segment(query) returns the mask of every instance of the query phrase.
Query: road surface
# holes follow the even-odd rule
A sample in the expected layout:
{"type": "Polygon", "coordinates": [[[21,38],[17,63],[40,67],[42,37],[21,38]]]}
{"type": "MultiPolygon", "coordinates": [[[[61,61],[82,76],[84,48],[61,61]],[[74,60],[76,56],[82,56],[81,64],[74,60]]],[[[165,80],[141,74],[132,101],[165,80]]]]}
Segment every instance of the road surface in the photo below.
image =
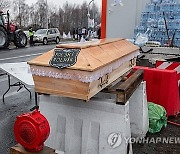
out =
{"type": "MultiPolygon", "coordinates": [[[[30,92],[31,90],[33,96],[30,100],[29,94],[23,87],[18,93],[17,91],[18,87],[12,87],[10,91],[5,96],[5,101],[3,104],[2,97],[3,93],[7,90],[8,86],[8,82],[7,77],[5,74],[4,76],[0,76],[0,154],[9,154],[9,151],[10,147],[14,146],[16,143],[14,139],[13,126],[16,119],[16,116],[22,114],[20,113],[28,112],[34,105],[34,90],[30,88],[30,92]]],[[[56,44],[52,44],[50,45],[45,45],[29,47],[18,49],[13,47],[10,49],[1,49],[0,52],[0,64],[3,63],[12,63],[23,62],[28,61],[42,54],[43,53],[55,48],[56,44]]],[[[13,78],[11,78],[11,82],[14,83],[18,81],[13,78]]],[[[0,70],[0,75],[2,72],[2,70],[0,70]]]]}

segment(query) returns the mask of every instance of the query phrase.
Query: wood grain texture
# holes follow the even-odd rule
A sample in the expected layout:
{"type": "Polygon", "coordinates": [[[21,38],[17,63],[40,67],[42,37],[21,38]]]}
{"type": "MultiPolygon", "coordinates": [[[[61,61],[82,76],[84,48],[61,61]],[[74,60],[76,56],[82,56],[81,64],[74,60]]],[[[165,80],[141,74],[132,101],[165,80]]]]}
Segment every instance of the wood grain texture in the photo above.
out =
{"type": "MultiPolygon", "coordinates": [[[[143,79],[143,72],[144,74],[143,70],[137,70],[135,73],[124,81],[120,79],[119,82],[118,82],[115,84],[112,82],[109,86],[105,88],[102,92],[114,94],[116,94],[116,102],[121,104],[125,104],[129,98],[130,98],[133,93],[137,88],[139,86],[143,79]],[[112,85],[114,86],[111,86],[112,85]]],[[[114,82],[116,82],[115,80],[114,82]]]]}
{"type": "MultiPolygon", "coordinates": [[[[120,59],[125,56],[138,50],[139,48],[131,43],[124,39],[103,39],[96,42],[87,42],[78,44],[72,44],[74,45],[69,44],[63,45],[59,45],[58,48],[81,48],[81,50],[77,58],[77,60],[76,64],[72,66],[67,68],[68,69],[82,70],[89,71],[94,71],[103,67],[120,59]]],[[[28,64],[33,65],[46,66],[50,66],[49,62],[53,55],[54,49],[46,53],[45,53],[38,57],[28,62],[28,64]]]]}
{"type": "Polygon", "coordinates": [[[46,146],[44,146],[43,150],[39,152],[34,153],[30,152],[28,152],[28,151],[23,148],[25,147],[23,147],[19,144],[16,145],[10,148],[10,154],[56,154],[54,149],[50,148],[46,146]]]}
{"type": "Polygon", "coordinates": [[[128,61],[121,66],[110,73],[108,75],[108,83],[104,84],[105,85],[100,86],[100,80],[97,80],[90,83],[84,83],[80,81],[76,80],[70,80],[53,78],[45,77],[41,76],[33,75],[33,77],[35,84],[35,91],[39,93],[51,94],[74,98],[79,99],[85,100],[87,101],[96,94],[107,86],[115,80],[131,69],[134,66],[130,66],[128,61]]]}

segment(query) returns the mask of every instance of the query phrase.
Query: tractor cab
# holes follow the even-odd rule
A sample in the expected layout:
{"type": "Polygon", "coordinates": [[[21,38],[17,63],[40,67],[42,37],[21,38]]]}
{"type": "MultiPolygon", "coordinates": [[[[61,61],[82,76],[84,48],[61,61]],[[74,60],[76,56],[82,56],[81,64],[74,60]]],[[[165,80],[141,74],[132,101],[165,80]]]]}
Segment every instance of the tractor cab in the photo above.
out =
{"type": "Polygon", "coordinates": [[[0,25],[4,25],[5,23],[3,13],[0,9],[0,25]]]}
{"type": "Polygon", "coordinates": [[[9,32],[15,32],[17,29],[17,27],[14,23],[10,22],[9,17],[9,13],[7,10],[7,14],[3,13],[3,11],[0,11],[0,25],[4,26],[8,31],[9,29],[9,32]]]}
{"type": "Polygon", "coordinates": [[[19,48],[21,47],[25,47],[27,44],[27,39],[26,35],[21,29],[17,29],[17,26],[11,22],[10,23],[9,12],[8,10],[7,13],[8,14],[4,14],[0,9],[0,48],[4,48],[8,47],[11,42],[14,42],[14,45],[19,48]]]}

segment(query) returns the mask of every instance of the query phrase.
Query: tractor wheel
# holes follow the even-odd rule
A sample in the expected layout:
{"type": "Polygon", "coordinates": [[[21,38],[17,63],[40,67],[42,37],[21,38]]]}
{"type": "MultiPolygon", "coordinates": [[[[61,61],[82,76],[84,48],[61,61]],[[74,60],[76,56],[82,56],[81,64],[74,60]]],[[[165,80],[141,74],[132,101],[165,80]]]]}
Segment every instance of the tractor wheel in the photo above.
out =
{"type": "Polygon", "coordinates": [[[14,41],[15,46],[19,48],[24,47],[27,45],[27,37],[25,33],[23,31],[19,30],[20,31],[15,32],[15,36],[14,41]]]}
{"type": "Polygon", "coordinates": [[[0,27],[0,48],[7,48],[9,46],[9,42],[8,35],[6,31],[3,27],[0,27]]]}

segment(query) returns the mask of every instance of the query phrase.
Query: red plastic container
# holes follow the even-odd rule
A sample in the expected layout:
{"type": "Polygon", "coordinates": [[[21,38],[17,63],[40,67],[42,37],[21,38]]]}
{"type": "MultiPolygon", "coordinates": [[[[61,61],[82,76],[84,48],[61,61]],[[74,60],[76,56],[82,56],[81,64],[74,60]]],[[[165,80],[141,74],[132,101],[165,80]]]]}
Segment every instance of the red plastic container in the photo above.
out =
{"type": "Polygon", "coordinates": [[[50,131],[49,123],[48,122],[46,118],[37,110],[35,110],[35,111],[27,113],[25,113],[17,117],[17,119],[14,125],[14,131],[15,137],[18,143],[20,143],[27,151],[34,152],[38,152],[42,150],[44,145],[45,140],[48,138],[50,131]]]}
{"type": "Polygon", "coordinates": [[[180,80],[180,62],[175,62],[161,61],[156,61],[156,68],[164,69],[169,70],[173,70],[177,71],[178,76],[178,80],[180,80]]]}
{"type": "Polygon", "coordinates": [[[137,66],[133,69],[137,70],[138,69],[143,69],[144,71],[144,79],[146,82],[147,99],[150,103],[151,102],[161,105],[166,109],[167,115],[168,116],[173,116],[178,114],[180,110],[180,101],[178,83],[178,76],[177,71],[173,70],[167,70],[155,68],[152,68],[146,67],[137,66]]]}

